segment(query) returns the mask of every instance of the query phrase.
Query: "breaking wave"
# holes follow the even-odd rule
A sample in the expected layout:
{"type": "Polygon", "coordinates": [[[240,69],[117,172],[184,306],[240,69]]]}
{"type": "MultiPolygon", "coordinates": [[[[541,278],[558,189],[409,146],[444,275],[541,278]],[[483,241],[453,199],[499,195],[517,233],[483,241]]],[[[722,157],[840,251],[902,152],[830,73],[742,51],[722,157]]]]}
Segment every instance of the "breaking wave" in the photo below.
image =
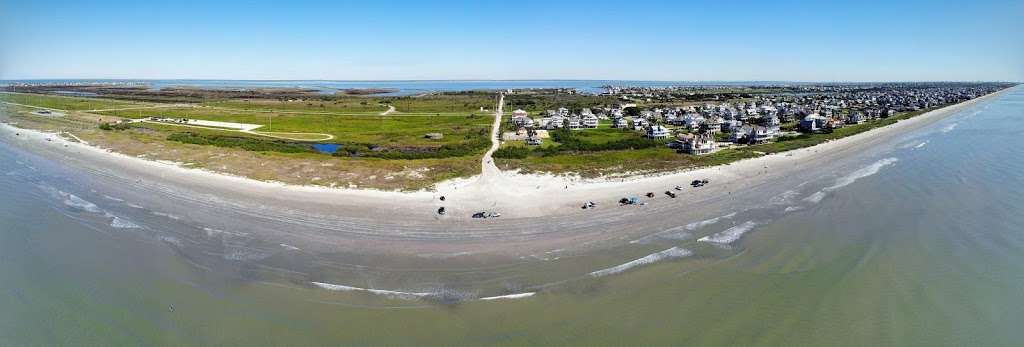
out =
{"type": "Polygon", "coordinates": [[[518,299],[530,297],[534,296],[537,293],[533,292],[526,292],[522,293],[512,294],[507,295],[495,296],[480,298],[478,300],[488,301],[492,300],[505,299],[518,299]]]}
{"type": "Polygon", "coordinates": [[[675,241],[686,240],[692,238],[692,234],[684,230],[686,227],[678,226],[666,230],[645,236],[635,240],[630,241],[631,244],[647,244],[659,240],[671,240],[675,241]]]}
{"type": "Polygon", "coordinates": [[[699,239],[698,241],[724,245],[726,244],[730,244],[738,240],[746,233],[753,229],[758,224],[752,221],[748,221],[738,225],[734,226],[721,232],[706,236],[699,239]]]}
{"type": "Polygon", "coordinates": [[[107,216],[112,218],[110,225],[111,227],[121,229],[137,229],[142,227],[130,221],[119,217],[108,214],[107,216]]]}
{"type": "Polygon", "coordinates": [[[673,247],[668,249],[642,257],[638,259],[612,267],[592,272],[588,274],[593,277],[601,277],[620,273],[636,267],[655,263],[662,260],[680,258],[689,256],[693,254],[693,252],[689,250],[677,247],[673,247]]]}
{"type": "Polygon", "coordinates": [[[836,180],[836,181],[832,186],[826,187],[805,198],[804,200],[813,203],[818,203],[830,192],[841,188],[853,183],[859,179],[873,175],[879,172],[883,167],[895,164],[899,160],[896,158],[884,158],[868,166],[855,171],[836,180]]]}
{"type": "Polygon", "coordinates": [[[409,300],[416,300],[434,295],[434,293],[426,292],[413,292],[373,289],[334,284],[319,282],[310,282],[314,285],[320,288],[333,291],[358,292],[364,292],[396,299],[409,300]]]}
{"type": "Polygon", "coordinates": [[[686,230],[693,231],[703,227],[717,223],[722,219],[728,219],[733,218],[736,214],[736,212],[732,212],[732,213],[725,215],[705,220],[697,222],[690,223],[686,225],[686,230]]]}
{"type": "Polygon", "coordinates": [[[957,127],[958,123],[953,123],[946,126],[940,130],[943,133],[947,133],[953,130],[957,127]]]}

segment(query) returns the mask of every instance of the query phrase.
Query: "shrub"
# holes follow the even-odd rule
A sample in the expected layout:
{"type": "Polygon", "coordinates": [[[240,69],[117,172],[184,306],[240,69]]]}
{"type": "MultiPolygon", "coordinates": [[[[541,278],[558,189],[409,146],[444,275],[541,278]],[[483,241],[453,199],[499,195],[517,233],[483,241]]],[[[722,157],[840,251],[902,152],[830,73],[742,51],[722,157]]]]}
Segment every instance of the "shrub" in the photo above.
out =
{"type": "Polygon", "coordinates": [[[206,135],[189,132],[170,134],[167,139],[173,141],[192,144],[218,146],[216,147],[238,148],[250,151],[268,151],[290,153],[313,152],[313,148],[307,144],[294,143],[274,140],[266,140],[244,137],[239,137],[216,135],[206,135]]]}

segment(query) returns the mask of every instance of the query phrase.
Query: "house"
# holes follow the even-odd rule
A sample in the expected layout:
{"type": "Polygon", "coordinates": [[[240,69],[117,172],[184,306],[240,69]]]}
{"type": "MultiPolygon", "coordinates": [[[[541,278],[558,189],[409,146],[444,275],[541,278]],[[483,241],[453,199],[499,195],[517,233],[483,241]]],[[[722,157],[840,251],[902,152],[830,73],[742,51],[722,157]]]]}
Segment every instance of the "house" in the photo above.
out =
{"type": "Polygon", "coordinates": [[[805,117],[800,123],[800,129],[801,129],[807,132],[816,132],[824,130],[829,119],[816,113],[814,113],[805,117]]]}
{"type": "Polygon", "coordinates": [[[695,155],[702,155],[709,154],[717,150],[718,148],[713,136],[707,135],[698,135],[689,134],[680,136],[679,142],[679,147],[683,152],[695,155]]]}
{"type": "Polygon", "coordinates": [[[598,117],[592,114],[586,114],[582,119],[583,127],[588,128],[597,128],[599,124],[599,120],[598,117]]]}
{"type": "Polygon", "coordinates": [[[572,115],[568,120],[568,125],[569,129],[576,130],[581,129],[582,127],[582,123],[581,118],[577,115],[572,115]]]}
{"type": "MultiPolygon", "coordinates": [[[[564,127],[565,118],[561,116],[556,114],[556,115],[549,117],[544,117],[549,119],[545,127],[547,129],[558,129],[564,127]]],[[[543,118],[542,121],[543,123],[543,118]]]]}
{"type": "Polygon", "coordinates": [[[620,129],[624,128],[628,128],[628,122],[625,118],[619,117],[618,118],[614,118],[612,121],[612,127],[615,128],[620,128],[620,129]]]}
{"type": "Polygon", "coordinates": [[[646,131],[647,126],[649,123],[646,119],[640,118],[638,118],[633,120],[633,124],[634,130],[639,131],[646,131]]]}
{"type": "Polygon", "coordinates": [[[725,122],[724,118],[717,116],[713,116],[705,119],[704,123],[706,131],[709,135],[714,135],[721,131],[722,126],[725,122]]]}
{"type": "Polygon", "coordinates": [[[748,131],[747,142],[749,144],[762,144],[770,142],[774,138],[779,134],[777,128],[773,128],[764,126],[753,126],[749,132],[748,131]]]}
{"type": "Polygon", "coordinates": [[[846,123],[851,124],[859,124],[865,121],[865,119],[864,115],[860,112],[851,112],[848,116],[846,122],[846,123]]]}
{"type": "Polygon", "coordinates": [[[646,128],[646,136],[651,139],[668,138],[670,135],[669,131],[664,127],[660,125],[654,125],[646,128]]]}

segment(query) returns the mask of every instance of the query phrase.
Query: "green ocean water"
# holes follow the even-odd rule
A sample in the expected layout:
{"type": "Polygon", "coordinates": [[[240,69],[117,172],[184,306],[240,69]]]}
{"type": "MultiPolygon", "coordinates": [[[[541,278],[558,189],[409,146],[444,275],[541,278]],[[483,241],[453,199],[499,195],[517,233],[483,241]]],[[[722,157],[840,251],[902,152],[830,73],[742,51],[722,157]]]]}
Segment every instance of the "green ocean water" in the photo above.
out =
{"type": "Polygon", "coordinates": [[[1024,335],[1024,243],[1024,91],[1021,87],[900,139],[849,170],[821,177],[821,185],[802,190],[782,211],[745,213],[705,226],[714,232],[750,225],[740,239],[727,246],[711,246],[692,239],[668,244],[698,250],[697,256],[654,263],[610,276],[576,281],[544,289],[531,298],[447,304],[393,300],[365,293],[328,291],[284,282],[243,280],[263,270],[258,263],[211,268],[166,245],[175,241],[146,237],[141,231],[160,226],[119,224],[89,211],[93,207],[47,188],[75,183],[73,178],[52,174],[61,164],[35,160],[0,140],[0,346],[358,345],[825,345],[1016,346],[1024,335]]]}

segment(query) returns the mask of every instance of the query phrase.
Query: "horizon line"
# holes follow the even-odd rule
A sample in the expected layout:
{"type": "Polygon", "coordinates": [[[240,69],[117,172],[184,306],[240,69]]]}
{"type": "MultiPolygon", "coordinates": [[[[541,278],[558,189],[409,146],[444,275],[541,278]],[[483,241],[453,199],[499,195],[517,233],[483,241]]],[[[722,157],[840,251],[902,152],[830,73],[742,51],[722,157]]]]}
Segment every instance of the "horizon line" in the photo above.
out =
{"type": "Polygon", "coordinates": [[[558,82],[563,81],[574,82],[655,82],[722,83],[766,82],[777,83],[940,83],[944,82],[961,83],[981,82],[990,83],[1024,83],[1020,81],[1002,80],[873,80],[747,80],[737,79],[705,80],[637,79],[561,79],[557,78],[551,79],[350,79],[262,79],[183,78],[47,78],[28,78],[0,79],[0,82],[29,81],[160,81],[228,81],[251,82],[527,82],[531,81],[546,82],[558,82]]]}

